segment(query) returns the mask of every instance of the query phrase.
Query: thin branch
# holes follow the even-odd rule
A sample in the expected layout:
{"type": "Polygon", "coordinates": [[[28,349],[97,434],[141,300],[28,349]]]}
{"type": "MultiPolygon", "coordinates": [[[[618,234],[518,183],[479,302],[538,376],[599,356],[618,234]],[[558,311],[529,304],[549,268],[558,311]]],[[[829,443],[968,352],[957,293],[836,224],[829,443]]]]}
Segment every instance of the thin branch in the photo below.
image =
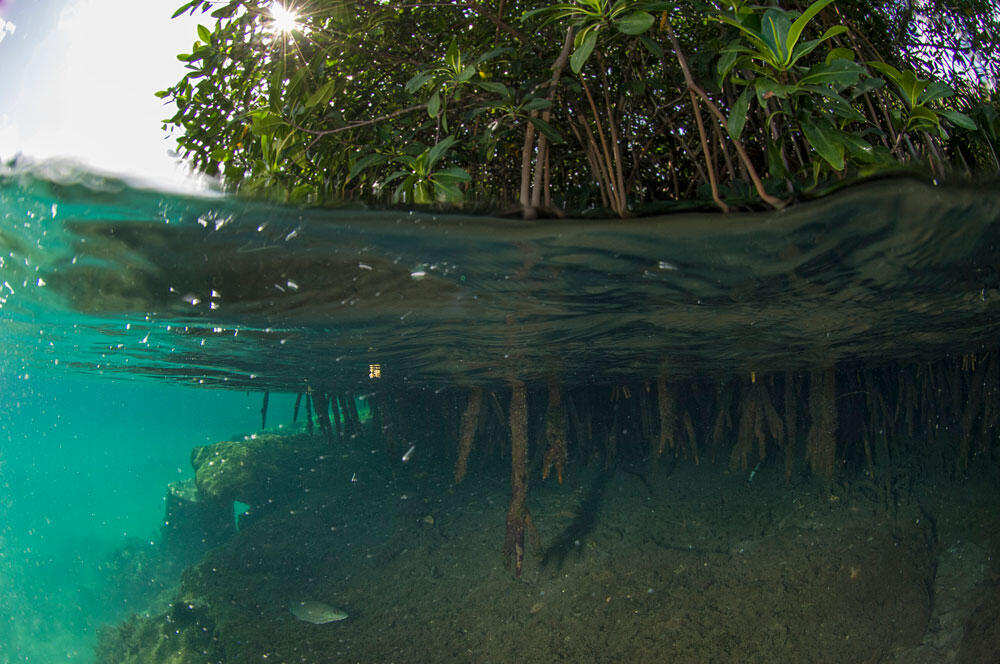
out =
{"type": "Polygon", "coordinates": [[[427,104],[424,103],[401,109],[385,115],[367,120],[351,122],[344,126],[326,130],[313,130],[303,127],[288,119],[284,119],[289,125],[295,129],[314,136],[314,139],[306,146],[306,150],[310,149],[319,139],[325,136],[362,127],[380,123],[409,113],[427,108],[427,104]]]}
{"type": "MultiPolygon", "coordinates": [[[[547,98],[550,104],[542,113],[541,119],[545,122],[549,122],[551,115],[551,105],[554,100],[559,81],[568,61],[574,38],[574,27],[570,25],[567,29],[563,46],[558,57],[553,63],[547,98]]],[[[548,181],[548,174],[547,170],[549,162],[548,155],[549,143],[546,135],[540,132],[537,149],[535,171],[532,183],[532,189],[530,206],[537,209],[541,203],[543,180],[548,181]]],[[[546,190],[546,200],[550,198],[547,190],[546,190]]]]}
{"type": "Polygon", "coordinates": [[[593,115],[596,126],[600,149],[599,155],[603,157],[610,196],[612,201],[612,209],[619,213],[623,208],[621,199],[622,193],[618,189],[614,175],[612,171],[614,164],[608,142],[603,129],[596,104],[583,76],[579,80],[584,91],[593,115]]]}
{"type": "Polygon", "coordinates": [[[705,159],[707,167],[709,180],[713,199],[723,212],[729,212],[729,206],[720,198],[717,182],[717,177],[704,126],[699,103],[694,91],[689,89],[690,97],[699,134],[702,149],[705,159]]]}
{"type": "MultiPolygon", "coordinates": [[[[674,48],[676,57],[681,68],[688,88],[702,99],[711,112],[723,125],[727,125],[727,120],[725,116],[707,94],[694,80],[687,61],[669,21],[662,22],[674,48]]],[[[731,138],[740,158],[746,166],[759,197],[773,207],[779,209],[785,206],[785,202],[767,193],[757,172],[739,139],[735,137],[731,138]]]]}

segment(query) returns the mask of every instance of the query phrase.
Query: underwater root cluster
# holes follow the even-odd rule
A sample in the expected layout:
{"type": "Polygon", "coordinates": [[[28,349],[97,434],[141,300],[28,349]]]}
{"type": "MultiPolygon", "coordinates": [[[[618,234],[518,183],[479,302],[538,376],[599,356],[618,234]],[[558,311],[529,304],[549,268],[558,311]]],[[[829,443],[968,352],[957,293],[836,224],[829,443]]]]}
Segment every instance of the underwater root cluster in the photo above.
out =
{"type": "MultiPolygon", "coordinates": [[[[765,465],[782,467],[788,483],[812,475],[828,489],[855,478],[878,487],[886,497],[898,494],[900,477],[942,471],[958,477],[977,467],[1000,471],[1000,351],[988,350],[940,360],[875,367],[849,365],[706,380],[657,378],[616,384],[564,387],[555,382],[533,387],[515,379],[500,387],[386,390],[368,396],[372,422],[365,425],[395,459],[396,440],[424,440],[444,462],[454,462],[454,482],[461,482],[471,469],[502,461],[509,450],[511,497],[502,552],[517,576],[523,572],[526,532],[537,545],[538,535],[527,503],[529,467],[545,481],[552,473],[561,484],[571,467],[570,460],[585,464],[595,461],[609,469],[622,462],[646,461],[668,454],[697,463],[725,461],[732,472],[744,472],[765,465]],[[427,434],[428,418],[444,423],[447,436],[427,434]]],[[[330,443],[361,430],[354,394],[310,387],[297,398],[294,417],[304,400],[310,431],[314,420],[330,443]]]]}

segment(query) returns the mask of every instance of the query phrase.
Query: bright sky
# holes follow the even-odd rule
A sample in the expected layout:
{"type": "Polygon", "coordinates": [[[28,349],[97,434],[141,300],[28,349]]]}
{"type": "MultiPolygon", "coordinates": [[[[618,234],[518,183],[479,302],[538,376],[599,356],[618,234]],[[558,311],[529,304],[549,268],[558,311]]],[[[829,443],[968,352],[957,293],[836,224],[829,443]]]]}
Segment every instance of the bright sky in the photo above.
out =
{"type": "Polygon", "coordinates": [[[183,63],[176,59],[177,53],[190,51],[198,20],[210,27],[213,18],[200,14],[169,19],[184,0],[0,0],[0,161],[19,153],[36,159],[68,158],[93,168],[168,187],[194,186],[169,153],[176,145],[162,130],[162,121],[173,114],[173,108],[154,96],[154,92],[168,87],[184,74],[183,63]]]}

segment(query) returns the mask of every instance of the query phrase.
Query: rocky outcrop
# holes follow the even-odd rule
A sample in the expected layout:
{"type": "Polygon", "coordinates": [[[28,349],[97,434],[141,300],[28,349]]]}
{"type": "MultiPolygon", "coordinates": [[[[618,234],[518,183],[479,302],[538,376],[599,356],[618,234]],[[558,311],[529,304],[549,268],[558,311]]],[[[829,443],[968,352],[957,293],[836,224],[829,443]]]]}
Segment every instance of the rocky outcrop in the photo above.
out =
{"type": "Polygon", "coordinates": [[[198,493],[203,501],[228,503],[231,510],[232,502],[237,501],[250,505],[251,509],[265,506],[278,497],[300,489],[302,482],[302,469],[320,462],[320,457],[330,449],[320,440],[306,436],[262,435],[240,441],[228,441],[193,448],[191,458],[198,493]]]}

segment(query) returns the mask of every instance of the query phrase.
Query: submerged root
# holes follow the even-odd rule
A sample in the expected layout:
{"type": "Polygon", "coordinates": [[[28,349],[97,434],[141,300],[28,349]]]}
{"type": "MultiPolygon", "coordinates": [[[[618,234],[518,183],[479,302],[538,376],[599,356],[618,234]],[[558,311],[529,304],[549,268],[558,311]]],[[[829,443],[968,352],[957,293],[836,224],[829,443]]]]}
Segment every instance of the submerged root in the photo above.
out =
{"type": "Polygon", "coordinates": [[[810,425],[807,442],[806,459],[813,473],[824,478],[828,484],[832,481],[836,463],[836,438],[837,422],[835,370],[830,368],[811,372],[809,376],[809,399],[810,425]]]}
{"type": "Polygon", "coordinates": [[[507,516],[506,533],[503,554],[507,565],[514,559],[515,575],[519,577],[522,571],[524,555],[524,534],[526,529],[537,541],[537,535],[532,518],[526,505],[527,481],[527,405],[526,390],[523,382],[515,380],[512,386],[512,395],[509,412],[509,418],[511,434],[511,501],[507,516]]]}
{"type": "Polygon", "coordinates": [[[329,413],[330,404],[329,403],[329,398],[326,392],[320,391],[313,392],[313,404],[315,408],[316,418],[320,426],[321,431],[327,439],[328,443],[333,444],[333,427],[330,420],[329,413]]]}
{"type": "Polygon", "coordinates": [[[740,414],[737,438],[737,442],[731,453],[729,466],[731,470],[746,470],[749,466],[750,455],[756,450],[756,461],[762,461],[767,455],[767,442],[771,440],[780,445],[785,437],[782,421],[773,404],[763,380],[752,380],[745,389],[740,406],[740,414]]]}
{"type": "Polygon", "coordinates": [[[675,439],[676,417],[674,407],[674,395],[667,382],[665,376],[661,375],[657,381],[657,393],[660,428],[659,442],[656,455],[662,454],[668,445],[673,450],[675,446],[675,439]]]}
{"type": "Polygon", "coordinates": [[[454,474],[454,482],[459,483],[463,480],[466,473],[468,460],[479,421],[479,415],[483,399],[481,387],[474,387],[470,392],[466,408],[462,416],[459,440],[458,453],[454,474]]]}
{"type": "Polygon", "coordinates": [[[549,384],[549,398],[546,416],[546,435],[548,442],[548,447],[543,460],[542,480],[547,479],[553,466],[556,470],[556,476],[560,485],[563,481],[563,471],[568,457],[566,445],[565,424],[565,415],[561,403],[561,394],[557,385],[549,384]]]}

